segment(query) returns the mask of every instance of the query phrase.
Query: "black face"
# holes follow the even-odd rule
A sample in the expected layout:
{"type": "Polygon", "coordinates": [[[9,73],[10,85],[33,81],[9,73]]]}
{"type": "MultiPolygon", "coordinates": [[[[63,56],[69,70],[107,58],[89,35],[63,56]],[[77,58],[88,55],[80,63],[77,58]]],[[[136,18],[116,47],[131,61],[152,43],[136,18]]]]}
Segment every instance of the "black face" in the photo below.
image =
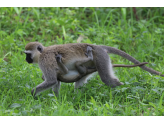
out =
{"type": "Polygon", "coordinates": [[[31,59],[31,54],[30,53],[26,53],[26,61],[29,63],[33,63],[33,59],[31,59]]]}

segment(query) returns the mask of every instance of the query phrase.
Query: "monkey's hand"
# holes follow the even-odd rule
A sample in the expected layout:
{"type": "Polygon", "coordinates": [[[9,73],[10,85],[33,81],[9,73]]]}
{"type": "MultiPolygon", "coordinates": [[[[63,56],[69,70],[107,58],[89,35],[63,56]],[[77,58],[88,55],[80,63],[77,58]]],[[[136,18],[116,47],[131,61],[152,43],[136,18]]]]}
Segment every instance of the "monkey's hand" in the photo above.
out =
{"type": "Polygon", "coordinates": [[[62,63],[61,62],[62,55],[61,54],[57,54],[56,57],[57,62],[58,62],[62,63]]]}

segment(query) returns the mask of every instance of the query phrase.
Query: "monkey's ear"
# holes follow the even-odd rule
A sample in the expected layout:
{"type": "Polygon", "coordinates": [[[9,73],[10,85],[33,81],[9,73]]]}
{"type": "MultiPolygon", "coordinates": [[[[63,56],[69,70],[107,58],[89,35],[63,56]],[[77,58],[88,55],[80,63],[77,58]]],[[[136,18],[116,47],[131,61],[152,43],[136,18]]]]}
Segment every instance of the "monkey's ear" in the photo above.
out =
{"type": "Polygon", "coordinates": [[[43,47],[39,45],[37,48],[37,49],[41,54],[43,51],[43,47]]]}

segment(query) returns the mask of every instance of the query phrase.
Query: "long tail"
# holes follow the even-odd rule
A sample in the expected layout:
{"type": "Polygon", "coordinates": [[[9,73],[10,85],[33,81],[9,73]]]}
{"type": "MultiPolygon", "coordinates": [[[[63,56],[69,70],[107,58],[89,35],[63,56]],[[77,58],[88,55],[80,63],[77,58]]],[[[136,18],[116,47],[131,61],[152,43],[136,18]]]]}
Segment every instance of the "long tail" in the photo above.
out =
{"type": "Polygon", "coordinates": [[[134,67],[141,66],[149,63],[147,62],[143,62],[143,63],[131,65],[118,64],[114,64],[111,66],[116,67],[134,67]]]}
{"type": "MultiPolygon", "coordinates": [[[[119,55],[134,63],[134,64],[138,64],[142,63],[140,62],[128,54],[123,51],[120,50],[109,46],[100,46],[104,49],[107,50],[107,53],[111,53],[119,55]]],[[[145,70],[151,73],[152,74],[160,75],[160,76],[164,77],[164,73],[163,75],[161,72],[156,71],[151,68],[147,67],[144,65],[140,66],[138,67],[140,67],[144,70],[145,70]]]]}

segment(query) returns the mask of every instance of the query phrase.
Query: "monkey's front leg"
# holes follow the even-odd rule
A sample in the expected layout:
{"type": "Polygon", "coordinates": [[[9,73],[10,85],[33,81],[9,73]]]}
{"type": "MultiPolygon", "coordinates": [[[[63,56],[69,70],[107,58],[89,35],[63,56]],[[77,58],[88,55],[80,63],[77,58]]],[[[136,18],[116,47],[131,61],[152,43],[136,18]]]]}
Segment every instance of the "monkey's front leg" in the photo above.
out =
{"type": "Polygon", "coordinates": [[[55,94],[57,97],[59,95],[60,85],[61,87],[61,82],[59,80],[58,83],[52,86],[52,90],[55,94]]]}
{"type": "Polygon", "coordinates": [[[54,63],[50,66],[47,61],[47,59],[43,59],[43,60],[39,62],[39,66],[42,71],[44,77],[42,78],[45,79],[44,82],[43,82],[37,86],[35,87],[37,88],[33,88],[31,92],[32,95],[35,96],[39,93],[50,88],[55,85],[58,84],[57,75],[58,67],[57,69],[57,64],[55,60],[55,58],[51,60],[51,62],[54,63]]]}
{"type": "Polygon", "coordinates": [[[45,81],[40,84],[37,86],[35,87],[37,88],[33,88],[31,92],[32,95],[35,96],[39,93],[50,88],[56,84],[58,84],[58,81],[56,80],[52,80],[54,81],[45,81]]]}
{"type": "MultiPolygon", "coordinates": [[[[59,94],[60,86],[61,84],[59,80],[58,83],[52,86],[52,90],[55,94],[57,97],[59,94]]],[[[44,75],[42,75],[42,79],[45,80],[44,75]]]]}

